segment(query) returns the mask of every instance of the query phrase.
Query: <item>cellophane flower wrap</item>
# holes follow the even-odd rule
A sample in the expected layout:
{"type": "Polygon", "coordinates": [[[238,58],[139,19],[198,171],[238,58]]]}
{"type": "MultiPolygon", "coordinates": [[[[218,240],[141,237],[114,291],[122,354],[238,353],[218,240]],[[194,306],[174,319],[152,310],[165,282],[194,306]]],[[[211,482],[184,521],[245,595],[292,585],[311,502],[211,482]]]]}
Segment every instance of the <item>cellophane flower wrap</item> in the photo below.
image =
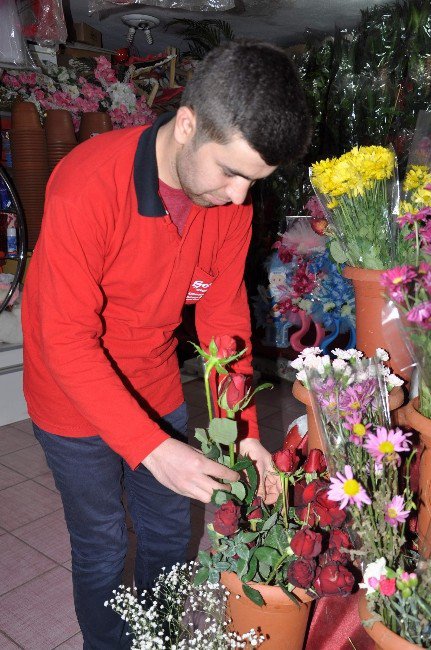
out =
{"type": "Polygon", "coordinates": [[[398,208],[398,180],[396,155],[391,147],[370,146],[357,147],[337,158],[327,159],[314,163],[310,169],[310,179],[315,192],[325,210],[329,224],[326,233],[329,237],[331,254],[336,262],[369,269],[384,269],[390,267],[393,255],[392,249],[394,225],[394,215],[398,208]]]}
{"type": "Polygon", "coordinates": [[[322,357],[313,349],[302,353],[300,376],[311,391],[317,419],[325,445],[331,475],[328,499],[336,504],[345,512],[353,533],[352,538],[355,548],[349,552],[361,565],[363,572],[361,587],[366,589],[369,610],[374,614],[366,626],[380,620],[391,630],[405,639],[422,647],[430,647],[431,641],[430,615],[431,595],[429,591],[431,572],[428,564],[420,576],[416,571],[419,559],[412,547],[409,520],[415,507],[414,496],[410,486],[410,466],[415,453],[412,443],[412,433],[390,424],[387,387],[391,387],[394,379],[381,362],[389,359],[383,350],[378,350],[376,358],[367,360],[359,351],[334,350],[335,359],[322,357]]]}
{"type": "Polygon", "coordinates": [[[240,379],[229,372],[229,367],[244,351],[236,352],[233,339],[217,336],[211,343],[207,352],[197,348],[204,360],[206,383],[211,367],[222,375],[218,392],[218,405],[227,412],[231,424],[224,418],[213,418],[211,405],[209,404],[210,425],[208,430],[197,429],[195,435],[206,455],[243,473],[241,480],[231,485],[230,491],[216,490],[212,500],[217,506],[212,523],[208,525],[208,534],[212,544],[212,552],[200,551],[198,557],[201,566],[196,575],[197,583],[218,583],[222,571],[234,572],[242,582],[244,594],[260,607],[266,603],[253,582],[279,587],[297,602],[294,590],[298,586],[314,597],[350,594],[356,582],[350,567],[350,557],[346,551],[351,546],[348,532],[343,527],[345,516],[336,503],[328,503],[329,484],[323,455],[320,450],[311,450],[307,457],[304,453],[305,441],[297,424],[292,426],[281,448],[273,454],[273,473],[266,479],[280,486],[281,492],[275,503],[266,504],[258,493],[258,475],[249,457],[236,456],[234,417],[249,401],[252,395],[251,389],[243,388],[240,379]]]}

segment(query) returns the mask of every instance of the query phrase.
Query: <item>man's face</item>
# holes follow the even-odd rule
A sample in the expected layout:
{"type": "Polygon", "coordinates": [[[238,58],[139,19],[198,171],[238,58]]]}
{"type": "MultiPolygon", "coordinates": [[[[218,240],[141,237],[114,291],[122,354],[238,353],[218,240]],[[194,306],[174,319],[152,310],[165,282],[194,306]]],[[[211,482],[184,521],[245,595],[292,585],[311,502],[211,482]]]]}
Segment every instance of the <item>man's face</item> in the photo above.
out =
{"type": "Polygon", "coordinates": [[[238,205],[243,203],[250,187],[255,181],[266,177],[277,168],[267,165],[256,151],[250,147],[246,140],[238,135],[234,135],[227,144],[220,144],[210,141],[196,147],[194,138],[187,141],[177,155],[176,164],[176,171],[182,187],[187,196],[196,204],[204,207],[208,207],[233,203],[238,205]]]}

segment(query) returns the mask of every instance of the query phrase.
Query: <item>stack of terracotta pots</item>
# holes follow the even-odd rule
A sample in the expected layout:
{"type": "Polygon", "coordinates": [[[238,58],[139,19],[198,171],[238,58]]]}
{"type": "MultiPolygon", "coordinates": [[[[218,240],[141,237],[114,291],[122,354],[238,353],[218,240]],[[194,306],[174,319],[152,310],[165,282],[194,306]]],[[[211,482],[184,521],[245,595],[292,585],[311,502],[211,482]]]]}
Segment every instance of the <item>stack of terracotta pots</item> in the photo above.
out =
{"type": "Polygon", "coordinates": [[[82,114],[81,122],[78,134],[78,139],[80,143],[98,134],[109,131],[113,129],[112,121],[108,113],[102,112],[90,112],[82,114]]]}
{"type": "Polygon", "coordinates": [[[48,167],[51,173],[57,163],[77,145],[77,141],[71,115],[68,110],[55,109],[57,110],[47,110],[45,121],[45,130],[47,146],[48,167]]]}
{"type": "Polygon", "coordinates": [[[45,136],[36,107],[32,102],[15,102],[12,108],[10,137],[13,168],[13,177],[24,211],[27,226],[28,242],[29,249],[33,249],[38,236],[43,213],[45,190],[49,174],[46,143],[45,136]]]}

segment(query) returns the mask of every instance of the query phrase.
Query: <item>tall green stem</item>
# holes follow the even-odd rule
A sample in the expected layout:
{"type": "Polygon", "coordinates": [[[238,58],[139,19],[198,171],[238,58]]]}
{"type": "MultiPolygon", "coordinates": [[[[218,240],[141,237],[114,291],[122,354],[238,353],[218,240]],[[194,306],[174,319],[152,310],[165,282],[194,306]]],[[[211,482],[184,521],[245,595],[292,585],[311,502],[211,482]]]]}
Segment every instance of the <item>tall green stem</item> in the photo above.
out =
{"type": "Polygon", "coordinates": [[[212,370],[214,366],[214,363],[208,362],[205,364],[204,381],[205,391],[207,404],[208,414],[210,423],[213,418],[213,413],[211,399],[211,393],[209,383],[209,378],[212,370]]]}
{"type": "Polygon", "coordinates": [[[288,530],[288,505],[287,492],[288,484],[286,480],[287,478],[285,473],[281,472],[280,474],[282,486],[283,508],[283,517],[286,533],[288,530]]]}

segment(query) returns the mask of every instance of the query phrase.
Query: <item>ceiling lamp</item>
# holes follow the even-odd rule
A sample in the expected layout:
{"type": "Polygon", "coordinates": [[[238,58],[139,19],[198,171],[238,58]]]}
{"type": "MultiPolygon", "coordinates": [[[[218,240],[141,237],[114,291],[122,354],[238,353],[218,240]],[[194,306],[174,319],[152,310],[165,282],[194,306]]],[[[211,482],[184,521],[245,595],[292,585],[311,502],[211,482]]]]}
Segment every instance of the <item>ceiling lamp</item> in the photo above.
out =
{"type": "Polygon", "coordinates": [[[129,48],[132,44],[137,30],[143,30],[147,41],[150,46],[153,42],[153,38],[150,30],[159,24],[160,20],[152,16],[142,14],[133,13],[124,15],[121,19],[129,28],[127,39],[127,41],[129,48]]]}

